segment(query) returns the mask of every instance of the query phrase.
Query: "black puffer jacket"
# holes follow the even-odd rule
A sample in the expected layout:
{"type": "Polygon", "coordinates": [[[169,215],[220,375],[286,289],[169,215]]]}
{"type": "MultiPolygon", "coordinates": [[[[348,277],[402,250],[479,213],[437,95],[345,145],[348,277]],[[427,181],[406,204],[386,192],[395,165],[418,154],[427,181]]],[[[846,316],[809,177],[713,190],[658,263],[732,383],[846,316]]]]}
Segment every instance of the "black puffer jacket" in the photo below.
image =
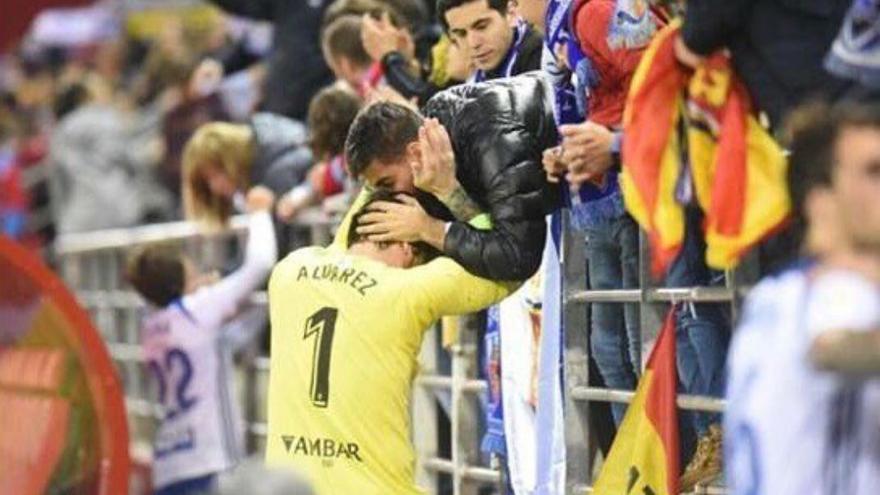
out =
{"type": "Polygon", "coordinates": [[[542,152],[558,143],[552,107],[552,91],[538,71],[517,77],[490,81],[485,83],[459,86],[440,92],[427,103],[424,110],[425,116],[437,118],[449,132],[456,158],[456,176],[468,195],[489,214],[493,222],[492,230],[479,230],[463,222],[453,222],[446,235],[444,252],[476,275],[497,280],[524,280],[531,276],[540,265],[545,238],[545,215],[561,205],[559,190],[547,182],[541,163],[542,152]]]}

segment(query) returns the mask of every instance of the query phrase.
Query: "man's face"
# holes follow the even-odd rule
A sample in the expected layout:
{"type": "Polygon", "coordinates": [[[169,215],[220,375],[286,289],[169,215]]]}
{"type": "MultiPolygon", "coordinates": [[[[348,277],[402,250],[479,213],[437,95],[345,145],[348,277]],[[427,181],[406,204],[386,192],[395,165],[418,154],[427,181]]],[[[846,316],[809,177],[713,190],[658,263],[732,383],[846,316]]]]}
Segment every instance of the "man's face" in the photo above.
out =
{"type": "Polygon", "coordinates": [[[204,180],[212,194],[219,197],[228,198],[232,198],[235,194],[237,190],[235,181],[220,167],[211,165],[203,168],[202,172],[202,180],[204,180]]]}
{"type": "Polygon", "coordinates": [[[832,178],[832,193],[843,231],[855,249],[880,252],[880,129],[873,127],[849,127],[841,132],[835,147],[835,156],[837,161],[832,178]]]}
{"type": "Polygon", "coordinates": [[[445,18],[449,27],[449,34],[453,42],[464,45],[476,68],[486,71],[491,71],[498,67],[507,53],[513,41],[513,32],[514,18],[508,14],[503,14],[491,8],[487,0],[474,0],[450,9],[445,12],[445,18]]]}
{"type": "Polygon", "coordinates": [[[361,174],[367,184],[377,189],[384,189],[397,192],[415,193],[415,188],[413,182],[412,172],[407,155],[397,160],[386,162],[375,160],[367,166],[365,170],[361,174]]]}

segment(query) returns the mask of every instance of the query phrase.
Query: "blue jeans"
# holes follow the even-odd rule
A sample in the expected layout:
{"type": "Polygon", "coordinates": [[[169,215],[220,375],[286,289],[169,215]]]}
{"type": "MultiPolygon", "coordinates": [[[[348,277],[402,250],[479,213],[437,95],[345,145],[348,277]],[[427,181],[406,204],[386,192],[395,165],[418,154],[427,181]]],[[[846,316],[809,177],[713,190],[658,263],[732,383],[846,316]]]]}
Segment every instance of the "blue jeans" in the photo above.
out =
{"type": "MultiPolygon", "coordinates": [[[[686,394],[707,396],[719,398],[723,397],[725,384],[725,366],[730,337],[730,323],[723,304],[713,303],[682,303],[676,306],[676,322],[677,366],[682,389],[686,394]]],[[[718,286],[724,283],[723,273],[709,269],[705,262],[706,247],[701,228],[702,216],[698,210],[687,208],[685,238],[680,254],[670,267],[666,282],[667,287],[718,286]]],[[[697,435],[703,435],[711,424],[720,422],[720,414],[682,411],[690,420],[697,435]]]]}
{"type": "MultiPolygon", "coordinates": [[[[635,388],[640,362],[641,341],[638,305],[633,303],[592,303],[590,347],[593,356],[605,383],[609,388],[631,390],[635,388]]],[[[633,219],[628,214],[613,220],[586,228],[586,255],[590,288],[594,290],[623,289],[637,289],[639,285],[639,230],[633,219]]],[[[624,404],[612,404],[612,412],[616,425],[622,421],[626,408],[624,404]]]]}

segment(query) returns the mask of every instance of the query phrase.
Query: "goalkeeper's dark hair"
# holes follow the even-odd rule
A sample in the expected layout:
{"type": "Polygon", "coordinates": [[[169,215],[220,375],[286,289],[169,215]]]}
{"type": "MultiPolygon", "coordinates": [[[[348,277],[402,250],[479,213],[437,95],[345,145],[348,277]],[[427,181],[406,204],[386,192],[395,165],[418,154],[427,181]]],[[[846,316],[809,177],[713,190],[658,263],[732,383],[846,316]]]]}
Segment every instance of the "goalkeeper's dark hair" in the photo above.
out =
{"type": "MultiPolygon", "coordinates": [[[[374,242],[369,240],[367,235],[358,233],[357,228],[361,223],[362,217],[370,211],[376,202],[389,202],[402,204],[401,195],[409,196],[417,199],[422,207],[428,211],[428,205],[424,204],[418,196],[403,192],[396,192],[384,189],[377,189],[371,193],[369,198],[363,206],[353,216],[347,235],[347,245],[350,246],[363,242],[374,242]]],[[[414,254],[423,262],[427,262],[443,254],[431,245],[424,242],[409,243],[413,248],[414,254]]],[[[377,242],[378,245],[383,248],[390,244],[389,242],[377,242]]]]}

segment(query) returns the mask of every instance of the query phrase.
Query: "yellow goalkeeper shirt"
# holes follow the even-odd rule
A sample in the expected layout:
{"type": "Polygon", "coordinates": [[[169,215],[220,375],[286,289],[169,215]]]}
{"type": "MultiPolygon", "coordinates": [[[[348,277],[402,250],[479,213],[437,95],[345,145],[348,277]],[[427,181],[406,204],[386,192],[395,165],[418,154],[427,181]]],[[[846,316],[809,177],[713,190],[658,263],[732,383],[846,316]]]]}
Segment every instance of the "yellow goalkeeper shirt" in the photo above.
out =
{"type": "Polygon", "coordinates": [[[424,331],[442,315],[474,312],[506,297],[513,286],[472,276],[450,258],[440,258],[424,265],[408,269],[393,268],[361,256],[349,255],[337,247],[309,247],[293,252],[275,267],[269,282],[269,298],[272,333],[268,415],[267,463],[293,467],[308,477],[320,495],[356,494],[361,495],[423,493],[414,485],[414,452],[410,439],[410,393],[424,331]]]}

